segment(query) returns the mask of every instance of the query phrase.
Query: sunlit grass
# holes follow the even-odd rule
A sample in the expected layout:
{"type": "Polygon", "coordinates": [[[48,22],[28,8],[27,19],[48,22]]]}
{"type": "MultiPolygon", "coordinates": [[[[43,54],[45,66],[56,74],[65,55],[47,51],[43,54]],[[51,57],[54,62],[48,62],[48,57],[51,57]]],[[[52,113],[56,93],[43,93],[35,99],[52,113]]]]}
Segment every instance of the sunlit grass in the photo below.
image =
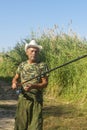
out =
{"type": "Polygon", "coordinates": [[[43,108],[44,122],[44,130],[87,130],[87,107],[86,109],[82,109],[81,107],[76,104],[68,104],[65,102],[66,103],[62,102],[64,103],[60,102],[62,103],[59,102],[53,103],[51,99],[50,103],[46,102],[45,103],[44,110],[43,108]]]}
{"type": "MultiPolygon", "coordinates": [[[[55,24],[53,29],[49,29],[45,31],[39,36],[41,37],[36,37],[34,36],[36,35],[32,34],[31,38],[28,39],[28,38],[21,42],[16,44],[16,45],[13,49],[8,51],[7,53],[17,61],[14,61],[11,59],[4,56],[4,59],[3,63],[0,63],[0,77],[5,77],[3,78],[9,77],[13,77],[17,68],[19,63],[26,60],[26,58],[27,58],[25,54],[24,47],[25,43],[31,41],[29,40],[35,38],[37,42],[42,45],[44,49],[42,51],[40,54],[40,59],[41,61],[45,61],[48,65],[49,69],[53,68],[74,59],[87,53],[87,43],[86,39],[82,39],[75,33],[69,27],[68,31],[69,29],[68,33],[63,32],[63,30],[60,30],[58,26],[56,25],[55,24]],[[18,60],[18,65],[17,63],[18,60]]],[[[87,89],[87,62],[86,58],[85,58],[64,67],[63,67],[54,71],[49,74],[49,83],[47,88],[45,92],[45,94],[51,97],[58,98],[60,95],[60,97],[69,101],[73,101],[75,102],[80,99],[81,100],[85,97],[87,89]]],[[[4,51],[3,54],[4,55],[4,51]]]]}

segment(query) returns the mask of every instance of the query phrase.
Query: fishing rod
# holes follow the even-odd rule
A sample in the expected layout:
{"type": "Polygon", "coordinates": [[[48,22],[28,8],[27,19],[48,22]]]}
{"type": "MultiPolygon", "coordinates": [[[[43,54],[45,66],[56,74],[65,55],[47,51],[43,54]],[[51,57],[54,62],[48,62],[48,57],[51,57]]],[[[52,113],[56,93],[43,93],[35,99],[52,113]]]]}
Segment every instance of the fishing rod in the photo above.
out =
{"type": "MultiPolygon", "coordinates": [[[[48,73],[49,73],[55,70],[63,67],[68,65],[69,64],[70,64],[84,58],[87,57],[87,54],[80,56],[76,58],[65,63],[59,66],[53,68],[41,74],[29,79],[30,80],[27,80],[23,82],[17,84],[18,87],[22,86],[23,84],[28,82],[32,80],[37,78],[42,77],[48,73]]],[[[11,88],[6,91],[13,89],[11,88]]],[[[17,93],[19,93],[18,91],[17,93]]],[[[20,90],[19,89],[19,91],[20,91],[20,90]]]]}
{"type": "Polygon", "coordinates": [[[20,83],[19,85],[18,83],[19,86],[23,84],[36,78],[42,77],[46,74],[51,72],[55,70],[63,67],[67,65],[77,61],[83,58],[87,57],[87,53],[86,55],[80,56],[72,60],[61,65],[51,69],[47,71],[42,74],[36,76],[32,78],[30,78],[30,79],[20,83]]]}

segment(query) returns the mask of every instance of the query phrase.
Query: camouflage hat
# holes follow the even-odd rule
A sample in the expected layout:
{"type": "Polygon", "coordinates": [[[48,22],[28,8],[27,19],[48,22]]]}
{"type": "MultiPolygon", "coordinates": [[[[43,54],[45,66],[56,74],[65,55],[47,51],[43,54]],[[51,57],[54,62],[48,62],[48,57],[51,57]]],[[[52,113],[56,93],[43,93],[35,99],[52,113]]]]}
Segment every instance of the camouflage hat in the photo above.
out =
{"type": "Polygon", "coordinates": [[[39,49],[40,50],[42,50],[42,46],[38,45],[35,40],[31,40],[30,43],[26,43],[25,46],[25,52],[28,48],[33,47],[35,47],[39,49]]]}

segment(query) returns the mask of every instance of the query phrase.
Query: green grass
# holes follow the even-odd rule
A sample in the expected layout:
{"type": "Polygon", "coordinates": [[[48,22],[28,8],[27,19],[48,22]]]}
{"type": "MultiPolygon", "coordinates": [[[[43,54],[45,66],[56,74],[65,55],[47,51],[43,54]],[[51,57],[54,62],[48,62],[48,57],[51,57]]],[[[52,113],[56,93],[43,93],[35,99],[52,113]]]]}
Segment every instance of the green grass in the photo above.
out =
{"type": "MultiPolygon", "coordinates": [[[[14,76],[19,63],[26,60],[27,58],[25,53],[24,48],[25,43],[29,43],[30,39],[34,39],[33,38],[34,35],[34,38],[39,44],[43,46],[44,49],[40,53],[40,60],[46,62],[50,70],[51,69],[55,67],[63,64],[87,53],[87,40],[83,39],[82,39],[75,34],[77,33],[71,32],[69,33],[71,34],[66,34],[63,32],[61,30],[60,34],[59,31],[56,25],[55,25],[53,29],[48,30],[48,32],[45,32],[41,34],[41,37],[35,37],[35,35],[34,34],[31,38],[27,39],[25,39],[19,43],[17,43],[13,49],[7,52],[9,56],[13,57],[13,59],[8,57],[7,58],[3,51],[4,58],[3,56],[3,62],[0,63],[0,77],[2,77],[5,79],[10,80],[7,78],[11,78],[10,79],[14,76]],[[14,61],[15,58],[16,61],[14,61]],[[17,62],[18,60],[18,64],[17,62]]],[[[71,101],[69,100],[76,102],[76,100],[80,100],[80,96],[82,98],[86,96],[87,88],[87,62],[86,58],[85,58],[78,61],[61,68],[54,71],[49,74],[49,83],[47,88],[45,92],[48,96],[54,97],[56,98],[60,96],[62,98],[71,101]]]]}
{"type": "Polygon", "coordinates": [[[80,104],[75,104],[67,103],[69,104],[62,102],[57,102],[50,100],[52,101],[45,102],[43,110],[44,120],[44,130],[87,130],[87,107],[86,109],[82,108],[80,108],[82,107],[78,105],[80,104]]]}

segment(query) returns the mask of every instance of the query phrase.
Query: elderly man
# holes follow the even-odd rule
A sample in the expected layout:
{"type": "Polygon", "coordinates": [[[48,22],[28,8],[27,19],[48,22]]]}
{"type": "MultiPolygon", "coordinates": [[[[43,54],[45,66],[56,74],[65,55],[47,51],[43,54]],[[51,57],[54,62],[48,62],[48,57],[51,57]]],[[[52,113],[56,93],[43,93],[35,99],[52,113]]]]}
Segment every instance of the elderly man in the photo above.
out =
{"type": "Polygon", "coordinates": [[[14,130],[42,130],[43,124],[42,112],[43,96],[43,88],[45,88],[47,86],[48,82],[48,75],[44,73],[49,70],[46,64],[41,62],[42,63],[38,62],[38,55],[40,50],[41,52],[42,46],[38,45],[35,40],[31,40],[30,43],[25,45],[25,51],[28,58],[28,60],[24,62],[19,65],[15,75],[12,81],[12,88],[15,89],[17,88],[17,84],[19,77],[21,80],[21,82],[25,82],[22,87],[23,88],[23,92],[19,95],[18,103],[16,112],[15,121],[15,126],[14,130]],[[38,75],[42,75],[41,76],[30,81],[26,82],[28,80],[38,75]]]}

